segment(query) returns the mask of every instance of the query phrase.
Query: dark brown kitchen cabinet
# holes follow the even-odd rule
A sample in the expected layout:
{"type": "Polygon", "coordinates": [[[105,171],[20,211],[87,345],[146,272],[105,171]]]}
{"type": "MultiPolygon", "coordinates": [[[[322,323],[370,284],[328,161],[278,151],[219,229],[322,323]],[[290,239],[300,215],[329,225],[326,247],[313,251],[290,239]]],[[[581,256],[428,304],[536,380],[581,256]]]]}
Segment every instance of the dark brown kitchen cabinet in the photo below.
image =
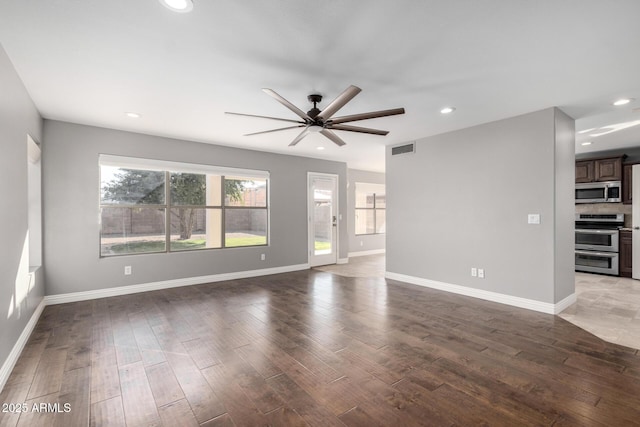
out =
{"type": "Polygon", "coordinates": [[[612,157],[591,159],[579,160],[575,162],[575,183],[583,183],[605,181],[622,181],[622,161],[627,156],[619,156],[617,157],[612,157]]]}
{"type": "Polygon", "coordinates": [[[595,181],[620,181],[622,178],[622,160],[621,156],[616,158],[600,159],[594,161],[594,166],[595,181]]]}
{"type": "Polygon", "coordinates": [[[632,204],[632,178],[633,164],[623,164],[622,191],[622,204],[632,204]]]}
{"type": "Polygon", "coordinates": [[[585,161],[576,161],[575,168],[575,183],[587,183],[595,181],[594,168],[594,160],[587,160],[585,161]]]}
{"type": "Polygon", "coordinates": [[[622,277],[632,277],[632,231],[626,230],[621,230],[619,233],[619,275],[622,277]]]}

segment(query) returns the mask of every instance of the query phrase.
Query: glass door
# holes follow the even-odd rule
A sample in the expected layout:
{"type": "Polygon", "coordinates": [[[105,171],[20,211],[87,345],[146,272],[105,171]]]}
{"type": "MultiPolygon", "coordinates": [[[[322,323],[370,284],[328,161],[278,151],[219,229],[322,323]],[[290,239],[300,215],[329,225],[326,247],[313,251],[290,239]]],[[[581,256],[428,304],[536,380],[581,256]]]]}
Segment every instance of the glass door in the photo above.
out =
{"type": "Polygon", "coordinates": [[[308,179],[309,185],[308,197],[309,227],[309,262],[311,266],[335,264],[337,260],[337,176],[333,175],[314,173],[309,173],[308,179]]]}

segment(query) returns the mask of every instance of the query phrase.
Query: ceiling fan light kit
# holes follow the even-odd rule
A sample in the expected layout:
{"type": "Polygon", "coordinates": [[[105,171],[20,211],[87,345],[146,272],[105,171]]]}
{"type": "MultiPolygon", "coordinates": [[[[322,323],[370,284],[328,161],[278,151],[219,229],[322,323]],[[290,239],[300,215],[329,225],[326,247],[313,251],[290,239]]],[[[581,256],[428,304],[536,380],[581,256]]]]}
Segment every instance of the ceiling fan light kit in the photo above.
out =
{"type": "Polygon", "coordinates": [[[226,112],[228,114],[251,117],[255,117],[295,123],[296,125],[275,129],[247,134],[245,136],[262,134],[297,128],[304,128],[301,132],[288,146],[294,146],[310,133],[320,133],[340,147],[346,144],[333,130],[355,132],[376,135],[388,135],[388,131],[348,125],[342,125],[345,123],[401,114],[405,113],[404,108],[400,108],[343,116],[334,118],[333,115],[362,91],[359,87],[351,85],[321,111],[316,105],[322,101],[322,94],[311,94],[307,98],[314,106],[306,113],[271,89],[266,88],[262,90],[298,116],[299,120],[285,119],[281,118],[240,113],[226,112]]]}

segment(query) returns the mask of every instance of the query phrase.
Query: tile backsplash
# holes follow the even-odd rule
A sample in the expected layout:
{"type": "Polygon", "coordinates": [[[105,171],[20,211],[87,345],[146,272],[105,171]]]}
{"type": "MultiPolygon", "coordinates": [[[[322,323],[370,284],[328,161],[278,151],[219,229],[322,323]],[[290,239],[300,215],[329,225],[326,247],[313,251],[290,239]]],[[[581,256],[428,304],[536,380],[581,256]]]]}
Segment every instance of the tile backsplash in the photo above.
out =
{"type": "Polygon", "coordinates": [[[621,213],[625,214],[624,225],[627,229],[632,227],[632,205],[619,203],[597,203],[595,204],[575,204],[576,209],[575,210],[576,214],[593,214],[614,213],[616,214],[621,213]]]}

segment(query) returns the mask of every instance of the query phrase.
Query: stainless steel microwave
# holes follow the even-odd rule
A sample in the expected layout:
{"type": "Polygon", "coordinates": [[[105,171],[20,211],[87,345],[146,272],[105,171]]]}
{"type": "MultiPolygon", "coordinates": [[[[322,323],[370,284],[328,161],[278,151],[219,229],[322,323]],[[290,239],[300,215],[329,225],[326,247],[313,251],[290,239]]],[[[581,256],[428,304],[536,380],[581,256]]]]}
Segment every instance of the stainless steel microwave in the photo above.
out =
{"type": "Polygon", "coordinates": [[[575,203],[602,203],[621,202],[621,181],[607,181],[605,182],[581,183],[575,185],[575,203]]]}

